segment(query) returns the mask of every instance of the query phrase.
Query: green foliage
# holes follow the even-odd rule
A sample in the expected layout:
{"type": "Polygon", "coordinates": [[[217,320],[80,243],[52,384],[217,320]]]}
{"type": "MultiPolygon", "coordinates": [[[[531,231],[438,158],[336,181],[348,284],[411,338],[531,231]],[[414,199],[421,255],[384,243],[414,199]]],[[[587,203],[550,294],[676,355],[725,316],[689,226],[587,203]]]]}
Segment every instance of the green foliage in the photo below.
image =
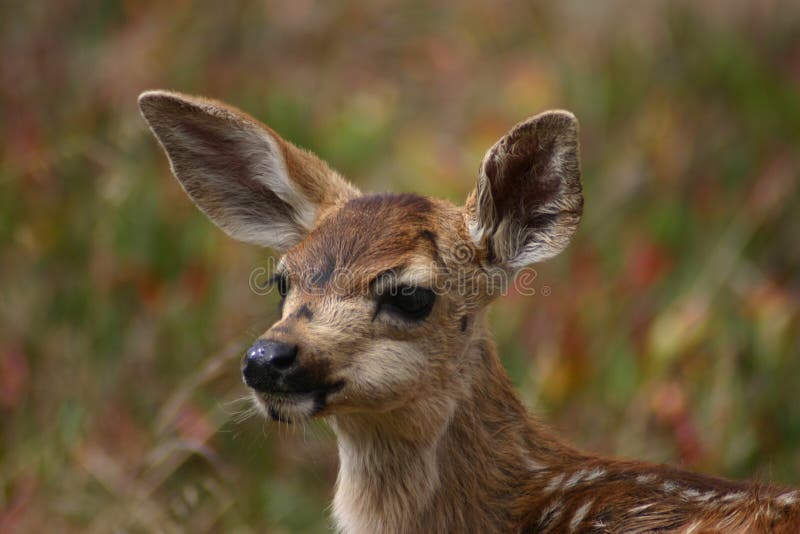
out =
{"type": "Polygon", "coordinates": [[[800,480],[800,407],[795,396],[800,370],[800,150],[800,11],[796,2],[626,3],[599,6],[540,2],[461,2],[447,8],[410,2],[337,3],[281,2],[9,2],[0,7],[3,82],[0,88],[0,418],[0,530],[27,532],[325,532],[336,467],[335,441],[322,424],[285,430],[250,416],[238,372],[241,351],[276,318],[275,298],[251,293],[247,279],[270,253],[230,241],[191,206],[135,108],[140,91],[159,87],[212,96],[242,107],[300,146],[316,151],[365,190],[410,190],[460,200],[471,188],[484,150],[517,121],[548,108],[571,108],[581,120],[587,214],[574,243],[562,257],[537,268],[536,296],[510,295],[493,307],[491,319],[504,360],[525,401],[585,449],[681,464],[698,470],[798,484],[800,480]]]}

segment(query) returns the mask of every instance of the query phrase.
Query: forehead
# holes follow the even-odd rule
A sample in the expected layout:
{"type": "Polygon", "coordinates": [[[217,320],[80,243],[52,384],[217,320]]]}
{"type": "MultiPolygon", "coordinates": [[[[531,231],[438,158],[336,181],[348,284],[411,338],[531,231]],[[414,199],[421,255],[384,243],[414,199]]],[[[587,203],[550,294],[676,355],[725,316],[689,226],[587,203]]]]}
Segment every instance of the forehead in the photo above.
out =
{"type": "Polygon", "coordinates": [[[403,268],[427,259],[432,263],[440,261],[439,251],[442,223],[450,214],[444,202],[412,194],[371,194],[351,200],[326,218],[299,244],[287,253],[284,262],[289,272],[314,286],[325,286],[332,276],[345,271],[365,283],[386,270],[403,268]]]}

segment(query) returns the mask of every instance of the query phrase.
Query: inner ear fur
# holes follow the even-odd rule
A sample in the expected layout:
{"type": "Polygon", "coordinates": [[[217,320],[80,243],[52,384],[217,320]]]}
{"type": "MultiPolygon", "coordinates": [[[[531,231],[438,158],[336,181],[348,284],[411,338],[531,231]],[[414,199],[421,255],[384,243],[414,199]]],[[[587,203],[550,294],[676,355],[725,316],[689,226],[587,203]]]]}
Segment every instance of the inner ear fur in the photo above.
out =
{"type": "Polygon", "coordinates": [[[574,115],[566,111],[548,111],[519,123],[487,152],[481,165],[477,186],[465,204],[465,218],[472,238],[477,246],[483,249],[489,262],[512,270],[533,263],[545,260],[559,253],[567,246],[581,219],[583,203],[579,156],[578,123],[574,115]]]}
{"type": "Polygon", "coordinates": [[[236,239],[284,251],[300,241],[313,227],[325,209],[359,195],[356,189],[316,156],[291,144],[265,125],[235,108],[213,100],[166,91],[148,91],[139,96],[139,105],[143,116],[166,153],[174,174],[193,201],[215,224],[236,239]]]}

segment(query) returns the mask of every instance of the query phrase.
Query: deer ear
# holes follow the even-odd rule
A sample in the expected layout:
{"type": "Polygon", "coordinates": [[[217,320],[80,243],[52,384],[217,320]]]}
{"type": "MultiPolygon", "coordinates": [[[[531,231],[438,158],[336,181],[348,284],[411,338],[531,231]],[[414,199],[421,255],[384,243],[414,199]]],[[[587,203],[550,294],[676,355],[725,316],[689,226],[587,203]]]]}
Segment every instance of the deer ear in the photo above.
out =
{"type": "Polygon", "coordinates": [[[484,249],[489,262],[513,270],[528,264],[545,260],[559,253],[565,248],[576,229],[581,218],[583,201],[579,160],[578,125],[576,118],[567,111],[549,111],[526,120],[517,125],[488,151],[481,165],[477,187],[468,199],[465,208],[465,216],[470,234],[478,247],[484,249]]]}
{"type": "Polygon", "coordinates": [[[196,205],[220,228],[235,239],[284,251],[300,241],[314,226],[319,215],[325,208],[357,196],[358,191],[313,154],[299,149],[253,118],[233,108],[211,100],[163,91],[149,91],[140,95],[139,102],[141,113],[168,156],[173,173],[196,205]]]}

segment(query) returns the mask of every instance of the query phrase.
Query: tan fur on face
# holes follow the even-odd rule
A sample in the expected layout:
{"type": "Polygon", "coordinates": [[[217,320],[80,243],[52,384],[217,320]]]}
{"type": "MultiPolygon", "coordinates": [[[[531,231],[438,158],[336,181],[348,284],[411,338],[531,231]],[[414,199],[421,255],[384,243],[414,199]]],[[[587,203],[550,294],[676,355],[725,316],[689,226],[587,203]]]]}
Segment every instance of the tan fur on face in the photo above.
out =
{"type": "Polygon", "coordinates": [[[448,203],[411,195],[384,195],[366,195],[348,202],[331,214],[301,243],[287,254],[281,263],[292,288],[286,302],[283,319],[262,337],[291,341],[300,345],[300,359],[324,359],[330,367],[331,379],[345,381],[345,388],[330,398],[327,412],[382,412],[396,408],[415,398],[447,388],[455,363],[452,354],[462,351],[466,343],[460,321],[446,321],[453,315],[468,317],[477,308],[476,297],[454,298],[447,294],[439,295],[429,318],[419,323],[409,323],[376,309],[375,290],[389,270],[395,274],[390,278],[412,285],[430,286],[435,276],[442,285],[459,273],[476,268],[452,257],[451,250],[464,239],[460,210],[448,203]],[[303,306],[313,312],[313,321],[295,321],[292,314],[303,306]],[[381,221],[380,231],[375,230],[375,221],[381,221]]]}
{"type": "Polygon", "coordinates": [[[800,490],[724,480],[657,465],[608,459],[580,452],[563,442],[526,412],[501,364],[486,325],[486,307],[508,283],[501,276],[561,252],[577,228],[583,206],[576,118],[566,111],[547,112],[520,123],[489,150],[480,169],[477,186],[464,207],[415,195],[362,195],[312,154],[298,149],[252,118],[218,102],[166,92],[147,92],[139,99],[143,114],[169,156],[174,172],[194,201],[216,223],[234,237],[287,250],[280,267],[290,287],[280,320],[263,337],[299,346],[295,371],[284,378],[302,386],[288,392],[267,388],[254,395],[267,414],[282,420],[324,415],[337,434],[341,462],[332,511],[338,528],[346,533],[495,532],[570,532],[593,533],[663,532],[698,533],[800,532],[800,490]],[[412,320],[380,307],[378,295],[393,284],[437,288],[437,298],[428,316],[412,320]]]}

